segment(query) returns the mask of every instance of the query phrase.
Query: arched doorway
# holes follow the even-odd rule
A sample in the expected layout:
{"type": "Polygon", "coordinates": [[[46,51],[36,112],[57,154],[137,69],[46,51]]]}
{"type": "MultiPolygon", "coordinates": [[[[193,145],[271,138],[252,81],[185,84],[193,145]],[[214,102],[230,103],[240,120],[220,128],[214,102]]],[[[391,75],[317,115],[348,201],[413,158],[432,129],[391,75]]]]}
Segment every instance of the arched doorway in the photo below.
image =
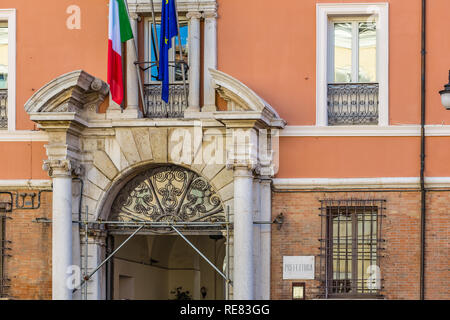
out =
{"type": "Polygon", "coordinates": [[[223,270],[226,253],[226,239],[222,223],[226,221],[223,204],[216,192],[207,180],[191,170],[176,165],[164,165],[150,168],[142,172],[128,182],[117,195],[112,205],[110,219],[118,224],[108,224],[109,242],[110,250],[117,247],[140,225],[145,222],[145,227],[115,254],[108,269],[108,287],[110,291],[108,295],[111,299],[208,299],[225,299],[225,280],[208,263],[205,258],[215,265],[219,270],[223,270]],[[170,228],[176,225],[191,245],[170,228]],[[205,257],[200,256],[191,246],[192,243],[205,257]]]}

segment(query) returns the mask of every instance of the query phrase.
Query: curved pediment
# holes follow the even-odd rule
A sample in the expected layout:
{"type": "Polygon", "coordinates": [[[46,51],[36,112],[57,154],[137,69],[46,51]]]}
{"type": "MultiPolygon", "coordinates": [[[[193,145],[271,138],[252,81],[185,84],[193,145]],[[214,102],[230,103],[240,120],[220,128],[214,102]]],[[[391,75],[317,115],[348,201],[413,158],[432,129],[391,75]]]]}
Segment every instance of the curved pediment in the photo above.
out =
{"type": "Polygon", "coordinates": [[[215,84],[217,91],[220,95],[228,104],[228,111],[241,111],[246,112],[250,111],[257,112],[261,112],[278,123],[278,126],[284,127],[285,122],[278,114],[273,107],[253,91],[241,82],[233,77],[223,72],[213,69],[209,69],[209,71],[215,84]]]}
{"type": "Polygon", "coordinates": [[[43,112],[76,112],[82,109],[96,109],[104,100],[110,91],[108,85],[101,80],[81,70],[77,70],[60,76],[51,81],[45,85],[35,93],[31,97],[25,104],[25,109],[28,114],[43,112]]]}

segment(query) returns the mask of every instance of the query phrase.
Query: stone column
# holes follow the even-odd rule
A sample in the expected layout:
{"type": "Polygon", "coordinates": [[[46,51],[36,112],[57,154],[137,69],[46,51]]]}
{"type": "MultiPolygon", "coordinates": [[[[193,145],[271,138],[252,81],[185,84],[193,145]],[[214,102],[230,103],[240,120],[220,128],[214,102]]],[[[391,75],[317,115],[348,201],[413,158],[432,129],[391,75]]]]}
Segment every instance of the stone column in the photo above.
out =
{"type": "Polygon", "coordinates": [[[43,168],[48,171],[53,183],[52,222],[52,300],[72,300],[72,291],[68,284],[68,278],[71,274],[67,273],[72,265],[72,167],[69,160],[48,160],[44,162],[43,168]]]}
{"type": "Polygon", "coordinates": [[[188,107],[186,112],[200,112],[200,19],[203,15],[199,12],[188,12],[186,16],[189,20],[189,42],[188,40],[189,48],[189,96],[188,107]]]}
{"type": "MultiPolygon", "coordinates": [[[[261,300],[261,285],[260,281],[261,275],[261,232],[261,224],[253,224],[253,249],[254,271],[254,300],[261,300]]],[[[259,177],[255,177],[253,181],[253,221],[261,221],[260,215],[261,211],[260,212],[261,196],[260,181],[259,177]]]]}
{"type": "MultiPolygon", "coordinates": [[[[266,300],[270,300],[270,280],[271,258],[271,224],[262,224],[260,227],[260,231],[261,235],[260,240],[261,251],[260,262],[260,284],[259,288],[261,293],[261,299],[266,300]]],[[[260,217],[261,221],[271,221],[271,179],[267,177],[265,178],[262,177],[260,184],[261,206],[260,217]]]]}
{"type": "Polygon", "coordinates": [[[205,18],[204,39],[204,88],[203,92],[204,98],[202,112],[209,112],[216,111],[215,98],[215,90],[212,79],[209,73],[209,68],[216,69],[217,67],[217,22],[216,20],[217,16],[216,12],[211,11],[209,12],[204,12],[203,17],[205,18]]]}
{"type": "Polygon", "coordinates": [[[252,195],[253,185],[253,175],[251,170],[247,167],[241,166],[234,167],[234,268],[233,291],[235,300],[250,300],[254,299],[254,279],[253,256],[253,199],[252,195]]]}
{"type": "Polygon", "coordinates": [[[127,107],[124,111],[124,116],[127,118],[142,118],[142,113],[139,108],[139,90],[140,92],[137,70],[135,63],[138,59],[138,55],[134,48],[138,49],[137,42],[137,29],[138,15],[134,14],[130,14],[130,21],[134,37],[134,39],[127,41],[126,60],[126,77],[127,81],[126,88],[127,107]]]}

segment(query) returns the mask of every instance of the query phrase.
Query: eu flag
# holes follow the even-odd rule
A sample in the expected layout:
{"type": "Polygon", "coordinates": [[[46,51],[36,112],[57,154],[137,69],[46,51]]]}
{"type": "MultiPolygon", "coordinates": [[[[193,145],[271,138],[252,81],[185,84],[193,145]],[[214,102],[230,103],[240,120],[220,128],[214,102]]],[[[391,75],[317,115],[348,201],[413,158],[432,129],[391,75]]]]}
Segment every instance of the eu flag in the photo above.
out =
{"type": "Polygon", "coordinates": [[[175,4],[174,0],[163,0],[163,3],[161,17],[160,45],[160,52],[159,67],[158,80],[162,82],[162,100],[168,103],[169,95],[169,50],[172,46],[172,38],[178,35],[178,28],[176,10],[175,4]]]}

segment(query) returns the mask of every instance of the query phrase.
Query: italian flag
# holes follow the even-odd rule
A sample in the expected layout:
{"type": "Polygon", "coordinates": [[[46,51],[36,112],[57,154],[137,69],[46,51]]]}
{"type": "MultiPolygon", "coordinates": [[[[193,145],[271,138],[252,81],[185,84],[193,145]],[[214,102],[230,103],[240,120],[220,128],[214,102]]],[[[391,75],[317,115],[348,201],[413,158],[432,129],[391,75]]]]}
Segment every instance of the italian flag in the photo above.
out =
{"type": "Polygon", "coordinates": [[[108,54],[108,84],[110,85],[110,89],[113,101],[121,105],[124,95],[123,73],[122,54],[122,43],[127,41],[133,38],[133,35],[126,7],[124,0],[110,0],[109,9],[109,31],[108,54]]]}

